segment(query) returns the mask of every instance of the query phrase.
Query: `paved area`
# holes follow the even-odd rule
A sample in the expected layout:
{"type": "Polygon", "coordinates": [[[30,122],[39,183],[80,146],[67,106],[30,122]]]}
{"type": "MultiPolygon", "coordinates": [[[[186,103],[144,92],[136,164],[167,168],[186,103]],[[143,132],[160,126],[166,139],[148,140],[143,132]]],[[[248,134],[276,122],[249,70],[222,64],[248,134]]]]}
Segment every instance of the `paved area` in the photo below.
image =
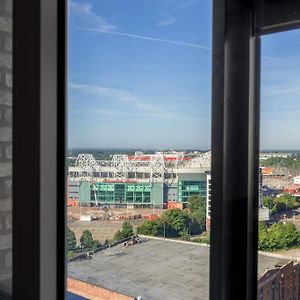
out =
{"type": "MultiPolygon", "coordinates": [[[[209,277],[209,247],[155,240],[150,240],[141,244],[135,245],[127,248],[120,246],[96,253],[91,260],[86,260],[71,262],[68,265],[68,276],[81,280],[125,294],[135,297],[142,296],[142,300],[204,300],[208,299],[209,277]]],[[[265,256],[260,256],[259,261],[259,274],[261,274],[268,268],[274,267],[275,264],[283,261],[279,259],[265,256]]]]}

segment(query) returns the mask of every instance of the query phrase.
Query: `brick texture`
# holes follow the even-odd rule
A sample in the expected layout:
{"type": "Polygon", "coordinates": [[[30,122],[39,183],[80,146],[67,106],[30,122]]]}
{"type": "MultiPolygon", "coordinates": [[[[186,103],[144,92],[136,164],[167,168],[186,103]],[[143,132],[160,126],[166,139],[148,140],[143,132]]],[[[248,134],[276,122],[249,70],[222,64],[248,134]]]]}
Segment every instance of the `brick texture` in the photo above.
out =
{"type": "Polygon", "coordinates": [[[267,270],[263,275],[258,281],[258,287],[257,300],[289,300],[300,299],[300,263],[293,263],[292,261],[284,265],[276,267],[277,268],[267,270]]]}
{"type": "Polygon", "coordinates": [[[11,278],[12,258],[12,228],[13,224],[12,215],[12,116],[12,87],[13,85],[12,70],[12,0],[0,0],[0,279],[6,279],[11,278]]]}
{"type": "Polygon", "coordinates": [[[90,299],[97,300],[133,300],[136,298],[129,296],[128,296],[100,287],[81,281],[71,278],[67,278],[67,289],[68,291],[80,296],[90,299]]]}

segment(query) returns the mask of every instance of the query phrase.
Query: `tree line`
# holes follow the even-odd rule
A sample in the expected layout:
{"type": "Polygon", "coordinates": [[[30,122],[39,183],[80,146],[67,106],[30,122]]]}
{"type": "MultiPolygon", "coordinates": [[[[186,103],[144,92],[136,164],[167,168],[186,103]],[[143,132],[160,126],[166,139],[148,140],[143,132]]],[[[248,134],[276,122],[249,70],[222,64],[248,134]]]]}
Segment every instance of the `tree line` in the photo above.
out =
{"type": "Polygon", "coordinates": [[[262,197],[262,202],[264,206],[270,209],[270,214],[272,215],[280,213],[296,208],[300,206],[300,203],[294,196],[287,193],[285,193],[279,197],[274,198],[274,197],[267,196],[269,197],[262,197]]]}
{"type": "Polygon", "coordinates": [[[300,231],[296,228],[294,224],[289,224],[277,223],[270,226],[267,226],[265,222],[259,222],[259,228],[258,249],[266,251],[273,251],[283,249],[287,249],[300,246],[300,231]]]}
{"type": "Polygon", "coordinates": [[[267,159],[259,161],[261,166],[278,167],[283,167],[295,169],[300,169],[300,156],[295,154],[289,157],[271,157],[267,159]]]}
{"type": "Polygon", "coordinates": [[[137,228],[137,233],[146,235],[166,237],[179,237],[184,240],[188,240],[191,235],[200,234],[205,230],[206,214],[206,198],[198,196],[193,196],[189,198],[189,203],[186,209],[180,209],[178,208],[166,210],[161,216],[154,220],[147,220],[137,228]]]}
{"type": "Polygon", "coordinates": [[[78,244],[75,234],[68,226],[67,233],[67,245],[68,257],[70,258],[75,255],[75,252],[86,251],[90,251],[113,242],[133,235],[133,228],[129,221],[125,221],[122,225],[122,229],[117,231],[115,234],[113,239],[109,241],[110,240],[105,240],[104,244],[99,242],[99,241],[94,239],[91,231],[89,230],[84,230],[81,236],[78,244]]]}
{"type": "MultiPolygon", "coordinates": [[[[159,217],[155,220],[145,220],[137,229],[137,233],[154,236],[179,237],[184,240],[189,240],[191,235],[201,234],[205,231],[206,223],[206,201],[205,197],[195,196],[190,197],[188,206],[184,209],[171,209],[167,210],[159,217]]],[[[102,244],[97,240],[94,239],[90,230],[84,230],[80,238],[79,243],[76,239],[75,233],[69,228],[67,230],[67,242],[68,258],[74,256],[76,252],[87,251],[93,250],[99,247],[130,236],[134,234],[132,225],[127,221],[122,223],[122,228],[116,232],[112,240],[107,240],[102,244]]],[[[205,235],[194,242],[209,242],[209,235],[205,235]]]]}

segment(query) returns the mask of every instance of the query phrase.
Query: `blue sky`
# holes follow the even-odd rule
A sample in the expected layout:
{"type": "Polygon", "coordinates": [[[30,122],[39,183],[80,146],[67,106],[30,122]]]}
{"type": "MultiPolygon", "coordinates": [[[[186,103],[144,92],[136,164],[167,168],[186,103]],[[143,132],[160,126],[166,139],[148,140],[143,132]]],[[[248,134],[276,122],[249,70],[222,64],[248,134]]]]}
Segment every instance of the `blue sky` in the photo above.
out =
{"type": "MultiPolygon", "coordinates": [[[[71,0],[70,5],[69,42],[69,62],[68,143],[70,147],[121,148],[210,148],[211,106],[211,2],[206,0],[71,0]]],[[[299,70],[297,49],[300,43],[295,42],[295,35],[300,37],[298,31],[285,36],[268,37],[263,39],[262,88],[262,148],[300,148],[300,138],[291,138],[290,133],[296,134],[297,118],[293,118],[300,110],[296,107],[297,91],[300,95],[300,87],[295,76],[299,70]],[[293,37],[293,49],[289,50],[289,46],[293,37]],[[282,70],[284,70],[284,80],[282,80],[282,70]],[[285,135],[279,138],[278,133],[285,135]]]]}
{"type": "Polygon", "coordinates": [[[261,69],[261,148],[268,149],[289,149],[300,150],[300,30],[294,30],[265,36],[262,39],[262,56],[263,54],[261,69]]]}

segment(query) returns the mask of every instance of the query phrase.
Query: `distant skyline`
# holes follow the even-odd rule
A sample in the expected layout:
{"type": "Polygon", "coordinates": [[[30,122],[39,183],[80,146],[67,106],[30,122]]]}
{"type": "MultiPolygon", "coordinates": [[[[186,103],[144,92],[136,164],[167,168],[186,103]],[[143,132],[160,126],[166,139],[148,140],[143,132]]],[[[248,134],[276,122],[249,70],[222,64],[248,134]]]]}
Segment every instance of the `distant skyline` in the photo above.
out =
{"type": "MultiPolygon", "coordinates": [[[[211,118],[211,2],[202,0],[135,0],[129,1],[111,0],[71,0],[69,4],[70,11],[69,34],[69,89],[68,112],[68,148],[97,148],[198,149],[210,149],[211,118]]],[[[281,35],[264,37],[262,44],[262,136],[261,148],[266,149],[300,149],[300,139],[295,128],[299,122],[296,116],[300,111],[295,102],[300,93],[299,76],[300,66],[297,60],[300,44],[300,32],[291,32],[281,35]],[[293,134],[296,139],[292,138],[289,133],[293,134]]]]}

